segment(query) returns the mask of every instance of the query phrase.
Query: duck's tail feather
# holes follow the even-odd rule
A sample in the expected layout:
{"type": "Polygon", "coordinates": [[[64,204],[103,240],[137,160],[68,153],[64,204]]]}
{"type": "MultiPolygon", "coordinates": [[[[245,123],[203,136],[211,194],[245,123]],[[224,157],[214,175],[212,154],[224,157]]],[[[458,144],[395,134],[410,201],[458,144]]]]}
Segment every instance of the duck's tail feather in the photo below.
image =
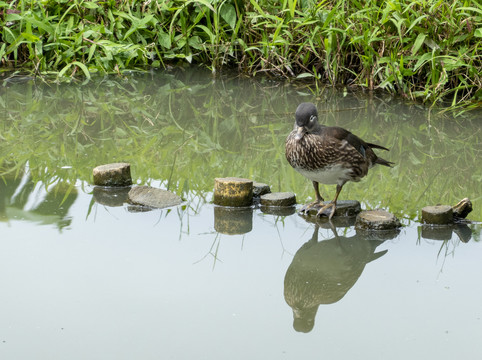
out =
{"type": "Polygon", "coordinates": [[[389,149],[380,145],[371,143],[366,143],[370,148],[383,149],[381,150],[389,151],[389,149]]]}
{"type": "Polygon", "coordinates": [[[388,167],[392,167],[392,165],[396,164],[393,162],[391,162],[379,157],[377,157],[376,161],[375,159],[375,164],[378,164],[383,165],[388,167]]]}

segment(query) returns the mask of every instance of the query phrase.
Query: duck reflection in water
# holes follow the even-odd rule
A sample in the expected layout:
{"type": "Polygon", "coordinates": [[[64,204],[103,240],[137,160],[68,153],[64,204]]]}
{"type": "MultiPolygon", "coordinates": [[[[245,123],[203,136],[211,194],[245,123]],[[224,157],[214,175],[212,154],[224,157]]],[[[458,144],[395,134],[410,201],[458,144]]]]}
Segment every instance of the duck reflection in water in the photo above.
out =
{"type": "Polygon", "coordinates": [[[313,329],[316,314],[320,304],[330,304],[340,301],[353,286],[361,275],[366,264],[384,255],[388,250],[375,252],[377,247],[384,241],[368,240],[358,234],[351,237],[337,236],[336,229],[332,228],[336,237],[318,242],[318,234],[319,226],[316,225],[312,238],[297,251],[286,273],[284,281],[284,296],[287,303],[292,309],[294,318],[293,327],[298,332],[309,332],[313,329]]]}

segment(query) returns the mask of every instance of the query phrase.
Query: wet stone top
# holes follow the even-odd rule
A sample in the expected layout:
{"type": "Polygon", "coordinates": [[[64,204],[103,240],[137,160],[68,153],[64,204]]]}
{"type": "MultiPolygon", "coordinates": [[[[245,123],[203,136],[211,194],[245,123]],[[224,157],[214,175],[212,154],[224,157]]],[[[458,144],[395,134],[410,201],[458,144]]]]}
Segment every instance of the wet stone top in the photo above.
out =
{"type": "Polygon", "coordinates": [[[226,184],[229,183],[251,183],[252,185],[253,181],[248,179],[235,177],[226,177],[224,178],[215,178],[215,181],[218,182],[226,184]]]}
{"type": "Polygon", "coordinates": [[[261,199],[261,205],[268,206],[292,206],[296,204],[296,198],[294,193],[290,192],[277,192],[273,193],[269,193],[261,196],[260,201],[261,199]]]}
{"type": "Polygon", "coordinates": [[[437,205],[435,206],[427,206],[422,209],[422,222],[428,224],[436,224],[440,225],[445,224],[449,224],[453,222],[453,211],[451,206],[445,205],[437,205]]]}
{"type": "Polygon", "coordinates": [[[355,225],[356,229],[386,230],[389,230],[399,228],[401,225],[399,220],[395,216],[395,215],[384,210],[378,209],[372,210],[362,211],[357,217],[355,225]]]}
{"type": "Polygon", "coordinates": [[[154,188],[149,186],[136,186],[129,191],[128,198],[129,202],[136,205],[140,205],[147,206],[155,208],[163,208],[170,207],[178,205],[182,203],[182,199],[177,195],[169,191],[161,189],[154,188]]]}
{"type": "Polygon", "coordinates": [[[270,186],[264,183],[253,182],[253,196],[259,197],[266,194],[271,192],[270,186]]]}
{"type": "MultiPolygon", "coordinates": [[[[356,216],[361,210],[361,206],[359,201],[355,200],[340,200],[336,202],[336,207],[334,215],[336,217],[347,217],[356,216]]],[[[324,206],[330,203],[330,201],[326,201],[318,205],[314,206],[308,210],[308,216],[316,216],[319,210],[324,206]]]]}
{"type": "Polygon", "coordinates": [[[130,169],[130,163],[112,163],[98,166],[93,169],[93,174],[94,184],[100,186],[128,186],[132,184],[130,169]]]}

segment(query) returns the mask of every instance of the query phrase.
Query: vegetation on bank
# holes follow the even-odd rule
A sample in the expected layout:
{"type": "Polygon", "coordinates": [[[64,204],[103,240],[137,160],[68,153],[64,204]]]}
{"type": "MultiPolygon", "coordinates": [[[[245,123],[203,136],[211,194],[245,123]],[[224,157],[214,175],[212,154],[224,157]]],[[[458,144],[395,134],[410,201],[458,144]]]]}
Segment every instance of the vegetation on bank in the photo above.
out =
{"type": "Polygon", "coordinates": [[[36,75],[56,74],[60,77],[82,75],[89,77],[94,73],[112,73],[149,67],[162,67],[176,61],[207,64],[214,72],[225,66],[236,67],[247,74],[268,73],[290,78],[311,78],[323,83],[357,85],[369,89],[382,89],[412,99],[433,103],[449,100],[452,106],[459,104],[478,106],[482,101],[482,4],[477,0],[396,0],[390,1],[362,0],[259,0],[58,0],[0,1],[0,63],[3,69],[28,69],[36,75]]]}

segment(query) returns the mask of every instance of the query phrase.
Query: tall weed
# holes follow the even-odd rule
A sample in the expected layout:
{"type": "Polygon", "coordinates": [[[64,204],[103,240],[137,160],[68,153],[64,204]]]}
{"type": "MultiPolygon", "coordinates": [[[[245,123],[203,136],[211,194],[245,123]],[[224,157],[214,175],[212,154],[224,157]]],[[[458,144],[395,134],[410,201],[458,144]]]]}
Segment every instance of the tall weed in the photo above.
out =
{"type": "Polygon", "coordinates": [[[476,0],[398,0],[388,1],[366,0],[281,0],[169,0],[125,1],[117,0],[0,1],[0,62],[3,72],[15,69],[27,70],[36,75],[56,74],[60,77],[80,75],[88,77],[93,73],[121,73],[127,70],[144,70],[149,67],[162,67],[179,61],[204,64],[214,72],[226,67],[236,67],[247,74],[268,73],[287,78],[311,78],[319,83],[356,85],[370,90],[383,89],[407,98],[432,103],[448,102],[453,106],[478,106],[482,101],[482,4],[476,0]]]}

